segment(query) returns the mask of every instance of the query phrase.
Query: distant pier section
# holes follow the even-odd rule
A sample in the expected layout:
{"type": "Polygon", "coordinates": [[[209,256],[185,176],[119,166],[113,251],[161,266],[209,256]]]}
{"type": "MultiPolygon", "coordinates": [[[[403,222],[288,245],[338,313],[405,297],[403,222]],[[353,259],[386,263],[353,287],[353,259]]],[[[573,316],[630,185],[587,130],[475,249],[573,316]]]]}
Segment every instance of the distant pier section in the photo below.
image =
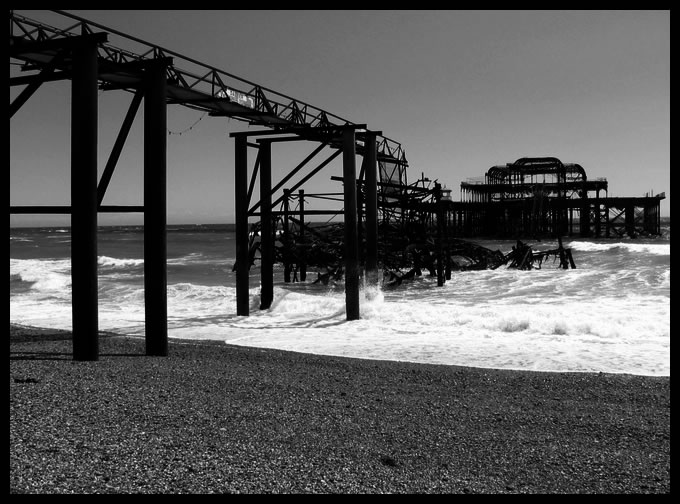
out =
{"type": "Polygon", "coordinates": [[[665,199],[665,193],[635,197],[608,197],[608,181],[603,178],[589,178],[581,164],[565,163],[554,157],[524,157],[512,163],[490,167],[482,179],[463,181],[461,185],[461,202],[447,201],[448,223],[457,236],[472,237],[476,236],[521,237],[563,236],[604,237],[657,235],[661,233],[660,222],[660,201],[665,199]]]}

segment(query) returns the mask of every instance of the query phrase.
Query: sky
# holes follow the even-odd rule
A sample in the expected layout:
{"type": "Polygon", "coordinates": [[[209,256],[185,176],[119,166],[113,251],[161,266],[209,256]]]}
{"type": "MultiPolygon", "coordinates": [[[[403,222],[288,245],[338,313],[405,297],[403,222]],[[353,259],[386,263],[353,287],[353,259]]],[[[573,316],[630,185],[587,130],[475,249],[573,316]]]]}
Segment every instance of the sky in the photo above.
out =
{"type": "MultiPolygon", "coordinates": [[[[72,14],[157,45],[370,128],[401,144],[407,156],[409,183],[423,175],[452,189],[453,200],[460,200],[460,182],[483,176],[490,167],[513,162],[522,157],[552,156],[584,167],[589,178],[607,178],[610,196],[641,196],[665,192],[660,215],[670,217],[670,11],[618,11],[294,10],[72,10],[72,14]]],[[[232,223],[234,219],[234,132],[263,129],[233,119],[212,117],[177,104],[168,106],[167,191],[168,223],[232,223]]],[[[10,120],[10,205],[70,205],[70,81],[45,83],[10,120]]],[[[140,111],[124,149],[103,203],[111,205],[142,205],[143,123],[140,111]]],[[[122,91],[99,91],[98,172],[102,172],[132,96],[122,91]]],[[[274,184],[318,146],[307,142],[274,145],[273,156],[274,184]]],[[[342,174],[341,156],[305,185],[306,192],[342,192],[342,186],[329,177],[342,174]]],[[[70,217],[10,215],[10,225],[67,225],[70,217]]],[[[16,10],[18,14],[61,28],[74,24],[49,11],[16,10]]],[[[141,224],[140,214],[99,214],[99,224],[141,224]]],[[[10,102],[22,89],[10,87],[10,102]]],[[[10,65],[10,75],[18,75],[18,67],[10,65]]],[[[319,164],[329,153],[316,159],[319,164]]]]}

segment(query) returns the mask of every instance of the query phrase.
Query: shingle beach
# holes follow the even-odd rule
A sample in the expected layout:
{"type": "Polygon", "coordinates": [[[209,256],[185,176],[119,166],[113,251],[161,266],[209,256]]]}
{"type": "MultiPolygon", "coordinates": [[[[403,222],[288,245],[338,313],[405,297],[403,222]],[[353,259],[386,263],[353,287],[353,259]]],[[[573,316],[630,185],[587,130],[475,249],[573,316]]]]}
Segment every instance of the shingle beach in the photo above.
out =
{"type": "Polygon", "coordinates": [[[146,357],[144,339],[101,334],[99,361],[74,362],[69,332],[10,325],[10,494],[22,493],[670,493],[670,378],[596,373],[556,373],[498,370],[333,357],[228,345],[221,342],[170,340],[168,357],[146,357]]]}

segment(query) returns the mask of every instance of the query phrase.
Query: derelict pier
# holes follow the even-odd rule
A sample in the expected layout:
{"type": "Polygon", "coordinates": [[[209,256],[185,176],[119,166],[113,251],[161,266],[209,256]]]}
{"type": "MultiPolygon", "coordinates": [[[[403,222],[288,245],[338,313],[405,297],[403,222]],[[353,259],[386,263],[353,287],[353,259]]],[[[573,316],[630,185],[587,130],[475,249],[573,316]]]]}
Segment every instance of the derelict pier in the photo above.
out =
{"type": "Polygon", "coordinates": [[[607,197],[608,183],[605,178],[589,178],[581,164],[565,163],[554,157],[526,157],[505,165],[494,166],[489,169],[482,180],[470,180],[461,183],[461,203],[450,203],[451,222],[460,236],[495,236],[513,238],[519,237],[530,238],[563,236],[606,237],[660,235],[660,201],[665,198],[665,193],[640,197],[607,197]]]}
{"type": "MultiPolygon", "coordinates": [[[[60,28],[10,12],[10,85],[23,87],[10,102],[10,120],[40,87],[56,81],[71,81],[71,199],[68,205],[10,205],[10,214],[65,214],[71,217],[72,273],[73,333],[73,355],[75,360],[98,360],[98,327],[97,225],[99,213],[141,213],[144,220],[145,339],[147,355],[168,355],[167,312],[167,106],[183,106],[215,118],[232,119],[263,128],[229,134],[234,144],[234,159],[224,161],[225,168],[234,174],[235,188],[237,316],[249,316],[249,266],[259,259],[262,309],[268,308],[272,298],[274,262],[282,262],[287,282],[292,272],[305,281],[307,264],[323,264],[344,277],[347,320],[359,319],[359,279],[377,284],[379,270],[409,270],[396,276],[395,283],[428,268],[442,286],[459,257],[472,258],[480,268],[507,260],[460,239],[474,237],[533,238],[572,235],[602,237],[660,233],[659,205],[665,193],[638,198],[607,198],[607,180],[587,178],[584,168],[552,158],[526,158],[487,170],[484,180],[461,183],[461,201],[454,202],[448,189],[424,176],[410,183],[407,176],[408,162],[401,144],[372,129],[198,61],[62,11],[56,11],[60,28]],[[109,205],[108,187],[140,107],[143,112],[143,201],[136,205],[109,205]],[[126,92],[132,98],[100,177],[98,173],[98,99],[100,92],[126,92]],[[280,162],[274,155],[282,143],[313,149],[277,181],[272,181],[272,166],[280,162]],[[319,193],[304,189],[307,182],[340,157],[342,176],[332,175],[327,179],[343,183],[340,191],[319,193]],[[311,216],[342,217],[342,232],[333,229],[323,232],[311,222],[311,216]]],[[[568,268],[572,259],[561,246],[547,253],[559,255],[561,267],[568,268]]],[[[513,259],[519,268],[526,265],[531,252],[518,246],[522,257],[513,259]]]]}

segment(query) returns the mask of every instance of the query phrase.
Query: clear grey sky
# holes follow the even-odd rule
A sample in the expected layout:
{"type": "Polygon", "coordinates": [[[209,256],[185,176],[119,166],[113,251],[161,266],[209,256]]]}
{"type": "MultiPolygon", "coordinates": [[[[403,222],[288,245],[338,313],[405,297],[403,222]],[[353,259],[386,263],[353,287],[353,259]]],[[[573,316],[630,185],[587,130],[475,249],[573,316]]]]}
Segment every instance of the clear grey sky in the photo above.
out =
{"type": "MultiPolygon", "coordinates": [[[[584,166],[589,178],[607,177],[610,196],[637,196],[665,191],[661,215],[670,215],[670,11],[390,11],[386,10],[312,11],[191,11],[78,10],[69,12],[197,60],[374,129],[402,144],[409,162],[409,181],[419,178],[421,173],[450,187],[456,201],[462,180],[482,176],[489,167],[527,156],[552,156],[584,166]]],[[[168,129],[174,133],[168,136],[168,219],[170,223],[233,223],[233,142],[228,133],[249,129],[245,122],[205,116],[200,112],[175,105],[168,108],[168,129]]],[[[70,82],[45,84],[10,121],[10,205],[43,204],[70,204],[70,82]]],[[[103,203],[136,205],[142,203],[142,133],[138,117],[103,203]]],[[[132,95],[118,91],[101,91],[99,102],[99,171],[103,169],[132,95]]],[[[307,156],[316,146],[274,147],[275,180],[307,156]]],[[[313,190],[342,191],[329,177],[341,173],[341,164],[315,176],[313,190]]],[[[10,225],[68,223],[68,217],[10,216],[10,225]]],[[[49,11],[15,11],[20,14],[60,27],[67,26],[49,11]]],[[[141,222],[136,215],[100,215],[100,223],[141,222]]],[[[10,89],[10,102],[20,90],[10,89]]]]}

